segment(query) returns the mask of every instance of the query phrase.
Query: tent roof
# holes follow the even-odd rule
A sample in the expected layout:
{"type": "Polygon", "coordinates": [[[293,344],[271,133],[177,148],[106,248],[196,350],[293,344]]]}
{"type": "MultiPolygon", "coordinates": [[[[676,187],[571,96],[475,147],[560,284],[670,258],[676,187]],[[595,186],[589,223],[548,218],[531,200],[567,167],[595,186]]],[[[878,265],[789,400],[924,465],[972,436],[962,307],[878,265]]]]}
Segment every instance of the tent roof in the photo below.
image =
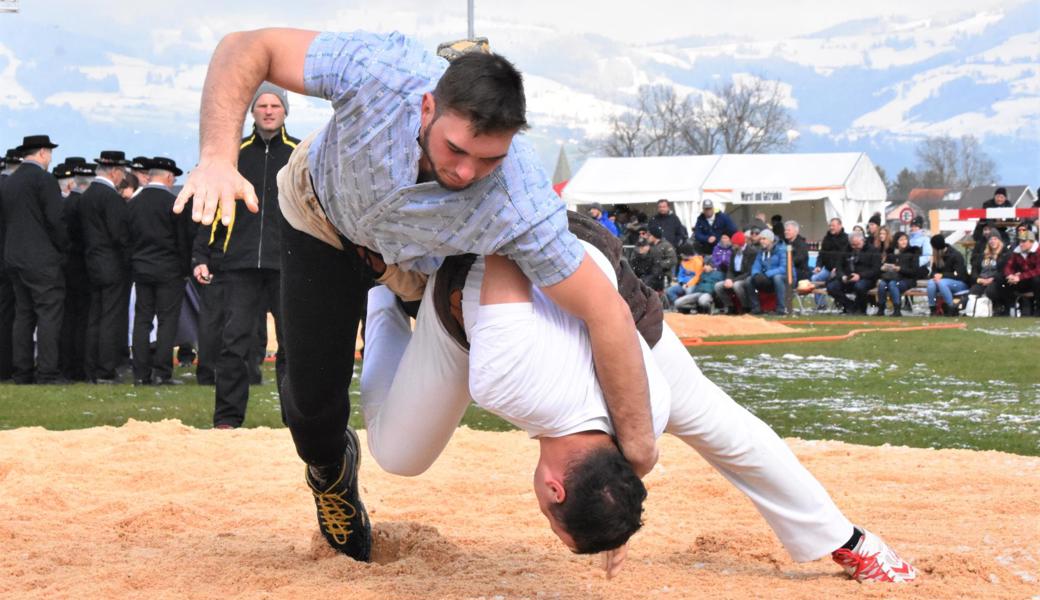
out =
{"type": "Polygon", "coordinates": [[[571,179],[563,193],[563,199],[570,204],[585,204],[596,202],[606,204],[629,203],[651,203],[663,198],[676,202],[696,202],[700,200],[700,192],[702,184],[721,157],[717,155],[704,156],[589,158],[571,179]]]}
{"type": "Polygon", "coordinates": [[[724,191],[751,187],[756,188],[784,188],[796,191],[812,191],[843,187],[864,155],[860,153],[805,153],[801,154],[761,154],[725,155],[703,184],[705,193],[715,190],[724,191]]]}

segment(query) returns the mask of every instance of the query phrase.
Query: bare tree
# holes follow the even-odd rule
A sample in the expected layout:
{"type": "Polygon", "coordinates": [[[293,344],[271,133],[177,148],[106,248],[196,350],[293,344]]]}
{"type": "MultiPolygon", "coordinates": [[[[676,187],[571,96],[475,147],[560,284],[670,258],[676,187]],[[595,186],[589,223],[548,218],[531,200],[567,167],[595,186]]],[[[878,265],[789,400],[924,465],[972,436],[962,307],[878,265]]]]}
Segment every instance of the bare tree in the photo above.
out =
{"type": "Polygon", "coordinates": [[[947,188],[969,188],[979,185],[993,183],[997,177],[995,164],[983,150],[977,138],[970,134],[957,139],[950,136],[942,136],[930,137],[921,142],[916,149],[921,180],[926,187],[947,188]]]}
{"type": "Polygon", "coordinates": [[[792,144],[786,133],[795,125],[789,110],[781,104],[783,99],[779,82],[756,79],[751,81],[722,86],[705,95],[693,94],[681,99],[672,86],[657,85],[641,87],[633,109],[612,119],[610,132],[601,145],[610,156],[663,156],[693,154],[712,154],[717,152],[750,153],[789,150],[792,144]]]}
{"type": "Polygon", "coordinates": [[[735,154],[762,153],[789,150],[793,144],[787,133],[796,126],[793,117],[784,105],[780,81],[755,79],[749,82],[730,83],[716,89],[713,96],[707,102],[707,111],[713,120],[718,131],[722,152],[735,154]]]}

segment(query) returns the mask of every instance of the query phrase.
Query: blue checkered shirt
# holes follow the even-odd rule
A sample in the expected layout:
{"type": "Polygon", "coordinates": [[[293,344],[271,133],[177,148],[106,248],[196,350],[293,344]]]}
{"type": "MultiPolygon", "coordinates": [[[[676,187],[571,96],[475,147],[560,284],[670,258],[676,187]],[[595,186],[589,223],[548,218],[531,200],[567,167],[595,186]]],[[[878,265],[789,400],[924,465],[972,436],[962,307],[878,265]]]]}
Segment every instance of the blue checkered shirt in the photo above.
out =
{"type": "Polygon", "coordinates": [[[352,242],[380,252],[386,261],[406,269],[432,273],[446,256],[468,253],[505,255],[515,261],[535,285],[545,287],[562,281],[577,269],[585,253],[579,241],[569,232],[565,207],[554,191],[531,144],[522,135],[515,136],[506,159],[489,176],[462,191],[450,191],[433,182],[416,184],[421,149],[417,142],[422,94],[432,91],[448,63],[400,34],[379,35],[363,32],[318,34],[307,51],[304,76],[306,93],[332,101],[334,115],[313,141],[308,159],[317,194],[332,224],[352,242]]]}

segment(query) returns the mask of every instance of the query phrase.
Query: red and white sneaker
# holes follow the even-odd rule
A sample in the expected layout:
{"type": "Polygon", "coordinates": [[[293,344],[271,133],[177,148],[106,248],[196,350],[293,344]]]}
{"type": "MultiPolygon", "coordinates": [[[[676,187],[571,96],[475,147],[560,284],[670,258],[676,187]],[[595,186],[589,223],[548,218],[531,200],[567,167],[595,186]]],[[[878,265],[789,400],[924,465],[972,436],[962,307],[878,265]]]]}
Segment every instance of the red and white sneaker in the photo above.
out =
{"type": "Polygon", "coordinates": [[[916,570],[908,563],[903,560],[878,536],[864,529],[860,529],[862,535],[854,550],[840,548],[832,553],[833,560],[842,567],[851,578],[860,582],[875,581],[901,583],[913,581],[916,577],[916,570]]]}

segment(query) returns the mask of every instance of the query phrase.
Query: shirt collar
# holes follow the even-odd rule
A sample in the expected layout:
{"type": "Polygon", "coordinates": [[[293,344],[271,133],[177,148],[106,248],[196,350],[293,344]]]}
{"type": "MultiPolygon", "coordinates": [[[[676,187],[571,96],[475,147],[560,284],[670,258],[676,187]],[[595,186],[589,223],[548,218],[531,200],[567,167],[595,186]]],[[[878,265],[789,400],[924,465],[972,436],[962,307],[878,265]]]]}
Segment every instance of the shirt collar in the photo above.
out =
{"type": "Polygon", "coordinates": [[[117,189],[115,184],[110,180],[103,176],[99,175],[95,177],[95,181],[103,184],[115,190],[117,189]]]}

